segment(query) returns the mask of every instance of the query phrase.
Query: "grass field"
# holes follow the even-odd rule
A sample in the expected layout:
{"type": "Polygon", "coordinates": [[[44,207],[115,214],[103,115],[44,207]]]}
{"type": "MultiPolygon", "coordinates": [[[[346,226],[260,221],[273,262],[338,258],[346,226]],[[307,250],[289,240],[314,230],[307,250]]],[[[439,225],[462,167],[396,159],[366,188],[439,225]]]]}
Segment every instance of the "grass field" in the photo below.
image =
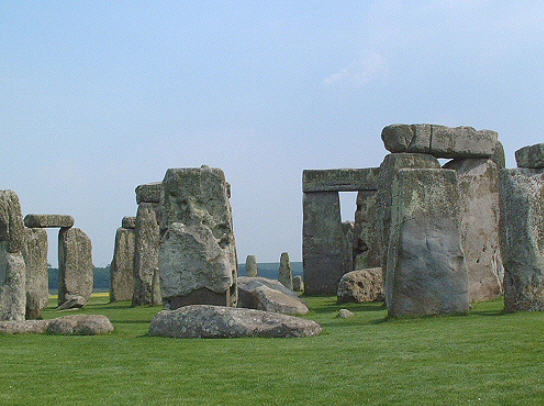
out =
{"type": "Polygon", "coordinates": [[[82,337],[26,335],[0,337],[0,405],[72,405],[277,404],[345,405],[372,404],[521,404],[544,404],[544,313],[502,314],[502,301],[477,304],[469,316],[432,318],[385,322],[386,311],[378,304],[344,306],[354,311],[356,317],[346,320],[334,318],[339,307],[332,297],[306,298],[312,310],[307,317],[318,321],[325,328],[322,336],[299,339],[180,340],[147,336],[150,320],[161,308],[155,307],[130,308],[129,302],[109,304],[105,294],[93,298],[85,310],[60,313],[49,307],[45,312],[45,319],[76,313],[104,314],[112,320],[116,331],[110,336],[82,337]]]}

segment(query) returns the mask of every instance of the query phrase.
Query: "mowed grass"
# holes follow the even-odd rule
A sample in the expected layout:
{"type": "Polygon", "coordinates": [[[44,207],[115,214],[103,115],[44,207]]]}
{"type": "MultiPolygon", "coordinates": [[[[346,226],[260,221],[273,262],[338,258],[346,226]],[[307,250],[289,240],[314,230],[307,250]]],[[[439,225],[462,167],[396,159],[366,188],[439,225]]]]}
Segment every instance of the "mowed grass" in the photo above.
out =
{"type": "Polygon", "coordinates": [[[76,313],[103,314],[109,317],[116,330],[111,336],[46,336],[34,335],[0,336],[0,405],[123,405],[228,404],[237,405],[276,404],[347,405],[370,404],[479,404],[544,404],[544,313],[502,314],[502,301],[476,304],[468,317],[442,317],[406,320],[385,320],[386,312],[380,304],[336,306],[334,297],[305,298],[312,310],[306,317],[317,321],[325,328],[322,336],[297,339],[172,339],[147,336],[150,321],[160,307],[131,308],[128,302],[109,304],[107,295],[98,295],[84,310],[60,312],[54,310],[55,300],[45,312],[45,319],[76,313]],[[347,307],[355,313],[355,318],[345,320],[334,318],[339,307],[347,307]]]}

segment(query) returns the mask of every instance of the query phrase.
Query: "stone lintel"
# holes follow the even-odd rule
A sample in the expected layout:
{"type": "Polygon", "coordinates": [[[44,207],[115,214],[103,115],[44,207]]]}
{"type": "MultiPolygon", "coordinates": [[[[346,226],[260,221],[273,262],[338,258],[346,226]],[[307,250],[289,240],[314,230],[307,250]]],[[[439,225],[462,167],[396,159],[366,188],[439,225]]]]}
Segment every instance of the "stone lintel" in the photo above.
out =
{"type": "Polygon", "coordinates": [[[303,193],[324,192],[347,191],[359,191],[363,190],[370,191],[378,189],[378,182],[379,168],[364,168],[358,169],[354,168],[340,169],[316,170],[303,170],[303,193]]]}

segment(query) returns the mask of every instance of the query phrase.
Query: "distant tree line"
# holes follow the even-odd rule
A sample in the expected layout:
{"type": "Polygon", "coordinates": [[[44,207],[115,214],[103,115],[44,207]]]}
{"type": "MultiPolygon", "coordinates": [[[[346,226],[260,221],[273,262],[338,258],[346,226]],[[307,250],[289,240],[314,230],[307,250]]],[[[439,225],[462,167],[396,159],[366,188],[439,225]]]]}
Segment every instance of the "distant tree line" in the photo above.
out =
{"type": "MultiPolygon", "coordinates": [[[[108,291],[110,288],[110,267],[109,265],[105,267],[94,267],[94,291],[108,291]]],[[[58,269],[56,268],[49,267],[48,271],[49,283],[49,287],[50,291],[58,291],[58,269]]]]}

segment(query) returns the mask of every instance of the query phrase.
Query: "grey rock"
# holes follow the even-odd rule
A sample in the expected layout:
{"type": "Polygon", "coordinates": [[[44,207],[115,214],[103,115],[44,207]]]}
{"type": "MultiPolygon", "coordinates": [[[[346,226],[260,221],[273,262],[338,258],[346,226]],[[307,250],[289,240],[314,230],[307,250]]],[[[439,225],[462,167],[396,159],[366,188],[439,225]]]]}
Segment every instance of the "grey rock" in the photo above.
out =
{"type": "Polygon", "coordinates": [[[504,267],[504,295],[505,311],[510,312],[523,310],[536,311],[544,311],[544,172],[528,169],[504,169],[500,171],[501,221],[501,245],[504,267]]]}
{"type": "Polygon", "coordinates": [[[132,217],[126,216],[122,218],[122,228],[127,229],[135,229],[136,227],[136,217],[132,217]]]}
{"type": "Polygon", "coordinates": [[[488,158],[493,156],[498,138],[498,134],[494,131],[488,130],[482,130],[478,131],[471,127],[457,127],[453,128],[432,124],[417,124],[413,125],[395,124],[385,127],[382,131],[382,139],[387,150],[397,153],[403,152],[422,153],[430,154],[438,158],[488,158]]]}
{"type": "Polygon", "coordinates": [[[491,158],[490,159],[496,164],[499,169],[501,169],[505,168],[506,163],[505,158],[505,154],[503,146],[501,142],[497,141],[495,145],[494,152],[491,158]]]}
{"type": "Polygon", "coordinates": [[[52,335],[93,335],[108,334],[113,332],[114,328],[111,322],[106,316],[100,315],[70,315],[50,320],[46,332],[52,335]]]}
{"type": "Polygon", "coordinates": [[[298,292],[303,292],[304,290],[304,284],[302,276],[298,275],[293,277],[293,291],[298,292]]]}
{"type": "Polygon", "coordinates": [[[338,303],[352,302],[361,303],[380,301],[384,300],[384,283],[381,268],[371,268],[369,269],[357,270],[344,274],[338,285],[337,296],[338,303]]]}
{"type": "Polygon", "coordinates": [[[63,303],[57,307],[57,310],[65,310],[78,309],[83,307],[88,303],[88,299],[78,295],[66,295],[63,303]]]}
{"type": "Polygon", "coordinates": [[[24,236],[24,229],[19,199],[16,193],[10,190],[0,190],[0,242],[5,241],[10,243],[4,248],[11,253],[17,253],[22,252],[24,236]]]}
{"type": "Polygon", "coordinates": [[[318,170],[303,170],[303,193],[318,192],[353,191],[368,190],[377,190],[378,186],[378,180],[379,168],[364,168],[360,169],[340,169],[318,170]]]}
{"type": "Polygon", "coordinates": [[[359,191],[357,197],[357,209],[355,215],[354,232],[352,253],[353,257],[353,269],[359,269],[379,267],[381,263],[381,239],[379,234],[378,201],[378,191],[359,191]]]}
{"type": "Polygon", "coordinates": [[[69,215],[49,214],[27,214],[24,219],[24,225],[29,228],[69,228],[73,227],[75,221],[73,217],[69,215]]]}
{"type": "Polygon", "coordinates": [[[48,240],[46,231],[39,228],[25,228],[23,250],[22,252],[25,264],[26,272],[26,319],[36,319],[41,317],[41,311],[47,307],[49,298],[48,281],[48,265],[47,261],[48,249],[48,240]]]}
{"type": "Polygon", "coordinates": [[[541,143],[530,146],[527,146],[520,149],[515,152],[515,156],[518,168],[544,168],[544,143],[541,143]]]}
{"type": "Polygon", "coordinates": [[[504,271],[500,249],[499,226],[500,215],[499,204],[499,168],[492,160],[482,159],[465,159],[452,161],[446,164],[444,168],[456,170],[458,177],[460,198],[459,203],[461,219],[461,242],[467,265],[468,270],[469,290],[471,302],[494,299],[502,295],[503,275],[504,271]]]}
{"type": "Polygon", "coordinates": [[[347,309],[343,309],[345,308],[338,310],[337,318],[347,319],[350,318],[354,317],[354,316],[353,312],[352,312],[347,309]]]}
{"type": "Polygon", "coordinates": [[[43,334],[45,333],[50,322],[50,320],[11,320],[9,321],[0,321],[0,334],[27,334],[25,333],[43,334]]]}
{"type": "Polygon", "coordinates": [[[257,260],[255,255],[248,255],[246,259],[246,276],[250,277],[254,277],[258,276],[258,267],[257,260]]]}
{"type": "Polygon", "coordinates": [[[353,270],[353,256],[354,234],[354,222],[347,221],[342,223],[343,232],[344,236],[343,246],[344,262],[344,273],[349,272],[353,270]]]}
{"type": "Polygon", "coordinates": [[[469,311],[469,297],[467,267],[461,247],[458,182],[455,171],[443,169],[402,169],[393,182],[392,192],[393,196],[391,230],[385,285],[387,300],[388,312],[391,317],[406,317],[442,314],[461,314],[469,311]]]}
{"type": "Polygon", "coordinates": [[[9,252],[10,246],[10,241],[2,241],[0,244],[0,320],[25,320],[26,295],[25,288],[25,263],[21,252],[13,253],[9,252]]]}
{"type": "Polygon", "coordinates": [[[132,300],[134,289],[134,270],[135,248],[135,229],[119,228],[116,233],[113,259],[110,268],[110,302],[132,300]]]}
{"type": "Polygon", "coordinates": [[[280,257],[280,263],[278,275],[278,281],[287,288],[291,290],[293,289],[292,276],[292,270],[290,262],[289,254],[287,252],[283,252],[280,257]]]}
{"type": "Polygon", "coordinates": [[[164,310],[157,314],[152,321],[150,331],[150,336],[161,336],[177,338],[225,338],[248,337],[295,337],[314,336],[320,334],[322,329],[316,322],[282,314],[251,309],[203,305],[193,305],[173,310],[164,310]]]}
{"type": "Polygon", "coordinates": [[[144,203],[160,203],[161,194],[162,190],[162,182],[152,182],[154,183],[143,184],[136,187],[135,191],[137,204],[144,203]]]}
{"type": "Polygon", "coordinates": [[[93,292],[93,275],[94,267],[92,261],[92,246],[90,238],[80,228],[61,228],[59,232],[58,248],[59,254],[59,281],[58,300],[59,306],[63,305],[68,299],[68,296],[81,296],[87,302],[93,292]]]}

